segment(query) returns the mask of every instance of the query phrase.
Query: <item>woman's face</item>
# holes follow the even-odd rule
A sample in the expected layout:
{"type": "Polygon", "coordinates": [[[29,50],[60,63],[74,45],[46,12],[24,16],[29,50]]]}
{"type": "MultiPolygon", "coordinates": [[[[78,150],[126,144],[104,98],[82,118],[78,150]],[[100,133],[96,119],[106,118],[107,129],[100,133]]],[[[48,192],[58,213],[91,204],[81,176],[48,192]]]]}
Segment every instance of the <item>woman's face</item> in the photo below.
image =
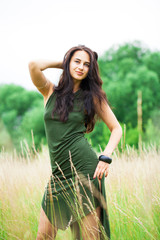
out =
{"type": "Polygon", "coordinates": [[[74,81],[80,81],[87,77],[87,75],[89,71],[90,61],[90,57],[88,53],[82,50],[79,50],[75,52],[71,58],[69,67],[70,73],[71,76],[74,81]]]}

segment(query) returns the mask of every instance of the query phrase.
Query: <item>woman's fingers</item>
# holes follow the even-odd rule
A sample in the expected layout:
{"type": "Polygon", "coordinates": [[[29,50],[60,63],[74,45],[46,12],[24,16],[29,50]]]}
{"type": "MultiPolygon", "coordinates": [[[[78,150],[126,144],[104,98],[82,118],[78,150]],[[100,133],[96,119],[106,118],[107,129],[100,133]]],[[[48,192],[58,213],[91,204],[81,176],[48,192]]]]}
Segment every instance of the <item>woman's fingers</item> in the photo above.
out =
{"type": "Polygon", "coordinates": [[[109,172],[109,168],[107,169],[106,169],[105,173],[105,177],[107,177],[109,172]]]}
{"type": "Polygon", "coordinates": [[[96,177],[101,180],[103,176],[104,172],[105,174],[105,178],[108,174],[109,166],[109,164],[102,161],[99,161],[99,162],[96,168],[93,178],[97,178],[96,177]]]}
{"type": "Polygon", "coordinates": [[[104,172],[105,174],[105,169],[102,169],[99,175],[99,179],[102,179],[104,172]]]}
{"type": "Polygon", "coordinates": [[[95,172],[93,176],[93,178],[96,178],[97,174],[99,170],[98,164],[95,171],[95,172]]]}

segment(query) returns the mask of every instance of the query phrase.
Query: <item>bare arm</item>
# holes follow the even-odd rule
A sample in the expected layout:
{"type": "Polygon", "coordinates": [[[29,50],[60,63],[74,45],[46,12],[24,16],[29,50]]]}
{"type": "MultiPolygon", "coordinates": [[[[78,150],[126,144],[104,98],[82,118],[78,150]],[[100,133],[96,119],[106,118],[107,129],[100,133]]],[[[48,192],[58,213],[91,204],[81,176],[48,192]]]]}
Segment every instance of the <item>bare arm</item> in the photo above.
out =
{"type": "Polygon", "coordinates": [[[111,155],[118,144],[122,135],[122,129],[114,114],[111,109],[107,103],[103,103],[102,106],[102,111],[99,106],[98,108],[97,106],[97,112],[99,116],[107,126],[111,132],[111,135],[104,151],[103,150],[103,155],[110,156],[112,156],[111,155]]]}
{"type": "Polygon", "coordinates": [[[42,71],[48,68],[61,68],[62,70],[62,62],[44,61],[33,61],[29,63],[29,69],[31,78],[33,83],[45,98],[48,97],[49,92],[53,89],[54,84],[48,80],[45,76],[42,71]]]}
{"type": "MultiPolygon", "coordinates": [[[[111,133],[108,143],[105,148],[105,149],[101,154],[108,156],[111,156],[112,153],[118,144],[122,135],[122,129],[114,114],[107,103],[103,102],[101,108],[102,106],[102,110],[97,102],[96,107],[97,114],[99,115],[99,116],[107,126],[110,129],[111,133]]],[[[104,172],[106,177],[108,175],[109,165],[110,164],[100,161],[99,162],[95,171],[94,177],[98,176],[100,180],[101,179],[104,172]]]]}

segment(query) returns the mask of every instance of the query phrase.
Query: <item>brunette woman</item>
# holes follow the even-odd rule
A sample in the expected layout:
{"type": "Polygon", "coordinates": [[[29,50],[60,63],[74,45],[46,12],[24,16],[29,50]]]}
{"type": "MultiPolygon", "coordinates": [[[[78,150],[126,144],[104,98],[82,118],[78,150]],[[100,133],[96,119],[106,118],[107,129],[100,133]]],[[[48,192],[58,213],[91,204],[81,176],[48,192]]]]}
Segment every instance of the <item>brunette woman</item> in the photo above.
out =
{"type": "Polygon", "coordinates": [[[108,104],[105,92],[102,89],[102,81],[99,75],[98,65],[97,61],[98,55],[90,49],[82,45],[70,49],[64,56],[63,62],[35,61],[29,63],[29,67],[31,78],[34,84],[43,96],[45,108],[44,114],[45,128],[50,157],[52,173],[43,197],[37,239],[54,239],[59,228],[65,230],[70,225],[74,239],[81,239],[85,240],[94,239],[103,239],[104,233],[110,238],[110,233],[106,202],[105,183],[105,177],[107,177],[111,161],[111,155],[120,140],[122,133],[120,125],[108,104]],[[99,158],[85,137],[84,134],[93,131],[97,117],[101,118],[110,130],[111,134],[108,142],[104,150],[99,158]],[[57,87],[46,78],[42,71],[48,68],[59,68],[64,69],[57,87]]]}

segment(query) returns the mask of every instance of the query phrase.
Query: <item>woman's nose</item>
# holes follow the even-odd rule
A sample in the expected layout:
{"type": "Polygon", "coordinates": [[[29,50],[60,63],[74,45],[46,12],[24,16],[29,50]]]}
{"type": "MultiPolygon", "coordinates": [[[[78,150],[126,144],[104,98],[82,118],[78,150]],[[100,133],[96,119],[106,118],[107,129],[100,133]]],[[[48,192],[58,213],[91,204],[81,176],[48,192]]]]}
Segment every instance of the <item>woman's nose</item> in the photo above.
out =
{"type": "Polygon", "coordinates": [[[83,70],[83,63],[80,63],[78,67],[79,69],[83,70]]]}

